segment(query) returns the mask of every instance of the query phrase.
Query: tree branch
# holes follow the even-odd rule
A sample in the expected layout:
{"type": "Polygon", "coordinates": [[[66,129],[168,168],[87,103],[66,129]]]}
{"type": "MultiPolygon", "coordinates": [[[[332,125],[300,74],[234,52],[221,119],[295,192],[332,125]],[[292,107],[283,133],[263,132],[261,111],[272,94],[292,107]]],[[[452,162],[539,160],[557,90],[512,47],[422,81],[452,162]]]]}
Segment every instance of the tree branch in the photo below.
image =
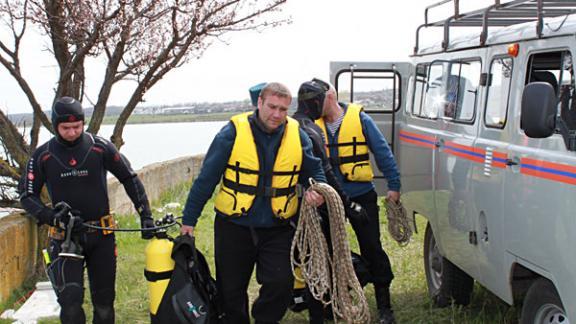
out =
{"type": "Polygon", "coordinates": [[[47,117],[42,110],[41,106],[36,99],[34,94],[27,82],[22,76],[19,71],[14,68],[4,57],[0,56],[0,62],[9,72],[17,82],[22,90],[26,96],[33,109],[34,114],[39,116],[42,123],[48,130],[52,131],[51,124],[47,117]]]}
{"type": "MultiPolygon", "coordinates": [[[[0,115],[0,138],[4,143],[8,157],[0,166],[0,174],[15,180],[19,175],[18,168],[24,168],[30,151],[38,146],[38,134],[42,125],[53,132],[48,116],[44,114],[20,68],[19,53],[27,21],[42,29],[52,45],[50,49],[59,68],[58,81],[54,96],[71,95],[81,100],[90,96],[84,96],[85,81],[89,79],[85,67],[88,58],[106,58],[106,69],[87,131],[98,134],[114,84],[121,80],[134,79],[137,83],[115,125],[112,140],[119,149],[123,144],[122,133],[129,117],[151,87],[157,84],[170,71],[181,66],[193,58],[199,58],[211,42],[230,31],[257,29],[264,27],[274,27],[287,20],[265,19],[266,14],[276,11],[287,0],[164,0],[92,0],[88,1],[68,0],[0,0],[8,5],[0,6],[0,19],[7,16],[6,24],[12,31],[14,49],[0,41],[0,63],[15,79],[30,103],[34,113],[34,120],[30,131],[31,145],[27,146],[22,136],[4,115],[0,115]]],[[[0,182],[0,200],[6,186],[0,182]]]]}
{"type": "Polygon", "coordinates": [[[17,162],[20,167],[26,164],[29,155],[28,150],[28,146],[25,141],[23,137],[19,133],[17,129],[14,125],[0,109],[0,139],[5,146],[7,153],[17,162]]]}
{"type": "Polygon", "coordinates": [[[33,152],[37,147],[39,138],[40,128],[41,124],[40,119],[35,113],[34,115],[32,127],[30,131],[30,136],[31,140],[30,143],[29,152],[33,152]]]}
{"type": "Polygon", "coordinates": [[[17,169],[10,165],[6,160],[2,159],[0,159],[0,176],[5,177],[7,177],[13,179],[17,181],[20,177],[20,174],[17,169]]]}

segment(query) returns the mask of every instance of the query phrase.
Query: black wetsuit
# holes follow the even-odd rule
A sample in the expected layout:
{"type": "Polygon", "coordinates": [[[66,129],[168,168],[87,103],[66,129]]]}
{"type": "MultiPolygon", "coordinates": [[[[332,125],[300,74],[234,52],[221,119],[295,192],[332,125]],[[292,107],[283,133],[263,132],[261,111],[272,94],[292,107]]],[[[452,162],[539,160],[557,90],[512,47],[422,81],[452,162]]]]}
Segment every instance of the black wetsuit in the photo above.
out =
{"type": "MultiPolygon", "coordinates": [[[[312,141],[314,156],[321,159],[323,168],[328,184],[334,188],[342,199],[344,206],[350,206],[350,199],[344,192],[334,173],[329,159],[326,154],[325,147],[325,140],[322,131],[319,126],[315,124],[313,120],[304,113],[297,111],[292,117],[298,121],[301,129],[305,131],[312,141]]],[[[309,323],[314,324],[319,324],[324,322],[324,307],[323,303],[315,299],[308,290],[308,306],[310,319],[309,323]]],[[[319,208],[320,215],[322,216],[322,229],[327,241],[331,252],[331,246],[330,231],[327,210],[324,208],[319,208]]]]}
{"type": "MultiPolygon", "coordinates": [[[[121,182],[141,217],[151,217],[148,200],[142,184],[126,159],[117,150],[111,142],[88,133],[84,133],[73,143],[66,142],[55,137],[37,149],[29,161],[20,184],[21,202],[26,211],[37,219],[38,223],[52,225],[53,211],[40,201],[41,188],[46,184],[53,205],[61,201],[65,202],[78,212],[84,221],[95,221],[110,213],[107,185],[107,171],[111,172],[121,182]]],[[[50,268],[54,276],[53,284],[57,292],[59,302],[62,308],[60,318],[62,323],[85,323],[85,316],[82,306],[84,290],[83,283],[83,273],[84,261],[88,271],[92,301],[94,308],[94,323],[114,323],[114,311],[116,260],[115,241],[113,233],[107,235],[99,231],[86,231],[79,234],[78,241],[83,248],[84,260],[58,257],[61,247],[62,240],[51,239],[49,252],[52,260],[50,268]]]]}
{"type": "Polygon", "coordinates": [[[292,117],[298,121],[301,129],[305,131],[312,141],[313,147],[313,155],[322,160],[322,167],[329,185],[334,188],[342,199],[345,206],[349,206],[350,202],[349,197],[344,192],[332,169],[332,166],[329,159],[326,154],[325,141],[322,131],[319,126],[315,124],[313,120],[304,113],[297,111],[292,117]]]}

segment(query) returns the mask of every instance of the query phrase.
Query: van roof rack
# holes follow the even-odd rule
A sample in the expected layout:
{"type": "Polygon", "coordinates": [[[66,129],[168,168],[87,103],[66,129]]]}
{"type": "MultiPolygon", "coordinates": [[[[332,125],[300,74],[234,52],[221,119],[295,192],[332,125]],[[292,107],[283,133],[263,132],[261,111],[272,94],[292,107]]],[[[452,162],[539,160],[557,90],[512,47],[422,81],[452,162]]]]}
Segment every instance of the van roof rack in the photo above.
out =
{"type": "Polygon", "coordinates": [[[538,38],[542,38],[543,24],[543,18],[555,17],[572,14],[576,12],[576,0],[515,0],[501,4],[501,0],[494,0],[493,4],[484,8],[465,13],[460,13],[460,0],[443,0],[426,7],[424,14],[425,23],[418,27],[416,33],[416,44],[414,50],[414,55],[418,55],[419,45],[419,33],[421,28],[436,27],[443,27],[444,31],[444,36],[442,44],[443,51],[447,51],[450,40],[450,27],[481,27],[482,31],[480,35],[480,46],[484,46],[488,36],[488,27],[503,27],[528,22],[537,21],[536,32],[538,38]],[[449,2],[453,2],[454,14],[446,19],[433,22],[428,22],[428,13],[431,9],[439,7],[449,2]]]}

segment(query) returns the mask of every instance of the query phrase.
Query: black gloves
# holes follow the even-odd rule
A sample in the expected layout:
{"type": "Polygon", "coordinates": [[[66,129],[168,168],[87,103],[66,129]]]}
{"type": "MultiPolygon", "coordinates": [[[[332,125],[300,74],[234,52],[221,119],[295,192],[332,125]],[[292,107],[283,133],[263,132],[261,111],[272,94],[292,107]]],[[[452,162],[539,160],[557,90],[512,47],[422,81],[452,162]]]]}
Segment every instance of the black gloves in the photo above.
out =
{"type": "Polygon", "coordinates": [[[51,218],[50,225],[64,229],[65,229],[69,221],[71,208],[69,205],[64,202],[60,202],[56,204],[52,210],[52,214],[51,218]]]}
{"type": "MultiPolygon", "coordinates": [[[[155,227],[154,221],[152,217],[149,215],[147,216],[142,216],[141,219],[141,227],[142,229],[151,228],[155,227]]],[[[141,235],[142,239],[150,239],[154,237],[154,231],[150,230],[146,231],[141,231],[141,235]]]]}
{"type": "MultiPolygon", "coordinates": [[[[74,218],[74,222],[72,226],[72,233],[75,234],[79,234],[85,231],[87,229],[86,228],[83,223],[84,223],[83,219],[82,219],[80,211],[76,210],[73,210],[70,212],[74,218]]],[[[69,219],[68,224],[69,225],[70,224],[70,220],[69,219]]]]}
{"type": "Polygon", "coordinates": [[[357,221],[361,223],[365,223],[368,222],[368,215],[365,209],[359,204],[355,202],[351,201],[350,201],[348,205],[345,208],[346,215],[349,219],[353,221],[357,221]]]}
{"type": "Polygon", "coordinates": [[[67,229],[73,215],[74,219],[74,223],[72,225],[72,233],[77,234],[82,232],[86,229],[83,224],[83,220],[81,214],[78,210],[71,210],[71,207],[67,203],[63,202],[59,202],[54,206],[53,211],[52,220],[49,225],[63,229],[67,229]]]}

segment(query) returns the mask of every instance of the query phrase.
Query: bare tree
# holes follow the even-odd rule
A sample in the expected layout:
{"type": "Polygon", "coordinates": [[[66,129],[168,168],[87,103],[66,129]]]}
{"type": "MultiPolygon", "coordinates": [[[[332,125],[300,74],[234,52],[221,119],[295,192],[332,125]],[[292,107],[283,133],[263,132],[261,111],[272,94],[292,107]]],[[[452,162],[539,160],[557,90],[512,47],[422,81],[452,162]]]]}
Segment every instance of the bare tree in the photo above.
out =
{"type": "Polygon", "coordinates": [[[0,140],[5,148],[5,154],[0,161],[0,176],[14,180],[1,182],[0,186],[16,181],[29,155],[37,147],[39,130],[43,126],[53,132],[50,120],[43,112],[51,107],[42,107],[28,81],[22,73],[21,59],[22,43],[25,35],[39,30],[49,44],[48,48],[56,61],[58,70],[58,80],[54,90],[54,99],[66,95],[83,100],[85,96],[86,72],[85,67],[88,60],[97,58],[106,62],[103,80],[94,104],[94,111],[88,127],[89,132],[98,134],[112,89],[121,80],[131,80],[135,82],[135,86],[116,123],[111,140],[119,149],[124,143],[122,137],[123,129],[129,117],[148,90],[156,84],[170,71],[181,66],[192,59],[201,57],[205,49],[213,42],[229,32],[260,29],[277,26],[287,21],[274,15],[287,0],[0,0],[0,24],[11,36],[9,40],[0,39],[0,64],[15,80],[26,97],[34,114],[34,120],[30,130],[30,143],[26,143],[22,135],[0,110],[0,140]]]}

